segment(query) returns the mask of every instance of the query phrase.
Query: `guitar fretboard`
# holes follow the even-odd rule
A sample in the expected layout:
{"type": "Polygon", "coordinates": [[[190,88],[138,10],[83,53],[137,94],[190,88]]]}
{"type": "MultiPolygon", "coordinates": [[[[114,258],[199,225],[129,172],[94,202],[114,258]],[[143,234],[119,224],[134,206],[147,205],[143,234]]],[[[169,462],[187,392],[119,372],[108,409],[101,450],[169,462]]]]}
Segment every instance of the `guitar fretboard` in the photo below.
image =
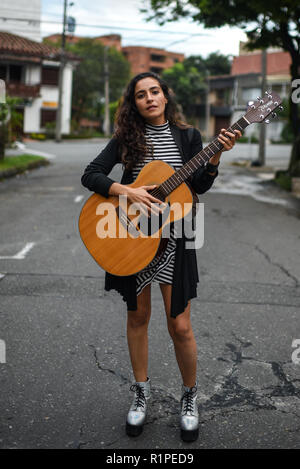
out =
{"type": "MultiPolygon", "coordinates": [[[[213,156],[217,153],[222,150],[223,146],[216,138],[209,145],[203,149],[198,153],[178,170],[169,178],[160,185],[160,188],[166,196],[176,189],[180,184],[186,180],[199,168],[205,165],[209,160],[213,156]]],[[[243,130],[250,124],[244,116],[226,130],[232,132],[235,130],[243,130]]]]}

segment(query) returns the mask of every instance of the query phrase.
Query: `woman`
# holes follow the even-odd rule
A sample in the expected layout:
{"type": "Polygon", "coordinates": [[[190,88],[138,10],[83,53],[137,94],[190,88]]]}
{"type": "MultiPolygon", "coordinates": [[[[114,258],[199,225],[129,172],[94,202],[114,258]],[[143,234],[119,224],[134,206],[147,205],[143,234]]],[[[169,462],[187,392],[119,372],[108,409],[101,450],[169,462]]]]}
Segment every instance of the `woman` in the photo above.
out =
{"type": "MultiPolygon", "coordinates": [[[[130,388],[135,394],[126,419],[126,431],[128,435],[135,436],[141,433],[146,416],[147,402],[150,397],[150,380],[148,376],[148,328],[151,312],[151,281],[159,282],[164,304],[169,332],[174,344],[176,357],[183,381],[180,418],[181,436],[184,441],[195,441],[198,436],[197,382],[196,377],[197,351],[190,318],[190,299],[196,297],[198,275],[195,250],[185,248],[185,236],[176,238],[176,229],[173,223],[167,245],[158,260],[154,259],[147,267],[137,274],[125,277],[119,277],[106,273],[105,282],[105,290],[116,289],[127,303],[127,336],[130,358],[136,383],[130,388]]],[[[87,167],[82,177],[82,184],[89,189],[106,197],[111,196],[127,195],[129,202],[142,204],[151,213],[151,204],[162,203],[158,199],[149,192],[157,186],[145,186],[134,188],[126,186],[134,181],[143,166],[154,158],[164,160],[177,170],[203,148],[200,133],[179,120],[175,102],[166,83],[156,74],[149,72],[136,75],[128,85],[117,114],[115,134],[106,147],[87,167]],[[117,162],[123,163],[124,173],[120,184],[114,181],[107,176],[117,162]]],[[[211,187],[217,175],[221,151],[210,158],[205,168],[200,168],[188,179],[192,189],[197,193],[204,193],[211,187]]],[[[223,150],[230,150],[241,133],[237,131],[232,133],[222,129],[218,139],[223,145],[223,150]]]]}

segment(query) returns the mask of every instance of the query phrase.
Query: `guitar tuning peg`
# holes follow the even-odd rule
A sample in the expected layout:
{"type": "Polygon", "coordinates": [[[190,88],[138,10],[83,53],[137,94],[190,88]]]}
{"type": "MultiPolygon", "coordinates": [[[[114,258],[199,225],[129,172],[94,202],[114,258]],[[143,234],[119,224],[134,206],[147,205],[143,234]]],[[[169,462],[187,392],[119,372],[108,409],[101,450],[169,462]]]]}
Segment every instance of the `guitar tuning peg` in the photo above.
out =
{"type": "Polygon", "coordinates": [[[273,119],[274,118],[278,117],[277,116],[277,115],[274,111],[272,114],[273,119]]]}
{"type": "Polygon", "coordinates": [[[263,99],[260,99],[260,104],[263,104],[264,103],[263,99]]]}
{"type": "Polygon", "coordinates": [[[255,98],[259,101],[261,100],[261,97],[257,96],[259,97],[255,98]]]}
{"type": "Polygon", "coordinates": [[[265,121],[266,124],[269,124],[270,122],[269,118],[268,120],[267,118],[265,121]]]}
{"type": "Polygon", "coordinates": [[[284,107],[283,106],[279,106],[278,110],[279,108],[279,111],[283,111],[284,109],[284,107]]]}

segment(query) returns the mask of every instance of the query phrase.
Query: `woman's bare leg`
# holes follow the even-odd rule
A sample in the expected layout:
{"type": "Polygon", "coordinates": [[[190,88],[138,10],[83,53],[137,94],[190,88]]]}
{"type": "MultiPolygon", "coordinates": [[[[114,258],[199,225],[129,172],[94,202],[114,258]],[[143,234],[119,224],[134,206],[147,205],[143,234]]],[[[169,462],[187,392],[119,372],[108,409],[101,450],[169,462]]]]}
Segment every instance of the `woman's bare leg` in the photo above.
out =
{"type": "Polygon", "coordinates": [[[190,300],[183,313],[182,313],[175,318],[170,317],[171,305],[171,299],[172,285],[160,284],[160,287],[164,302],[169,332],[174,344],[175,353],[178,365],[182,376],[183,384],[186,386],[191,387],[195,385],[196,381],[197,355],[197,347],[192,328],[190,317],[190,300]]]}
{"type": "Polygon", "coordinates": [[[148,371],[148,326],[151,314],[151,284],[148,284],[137,297],[137,310],[133,311],[132,310],[127,312],[127,336],[129,352],[133,371],[136,382],[142,382],[147,381],[148,371]]]}

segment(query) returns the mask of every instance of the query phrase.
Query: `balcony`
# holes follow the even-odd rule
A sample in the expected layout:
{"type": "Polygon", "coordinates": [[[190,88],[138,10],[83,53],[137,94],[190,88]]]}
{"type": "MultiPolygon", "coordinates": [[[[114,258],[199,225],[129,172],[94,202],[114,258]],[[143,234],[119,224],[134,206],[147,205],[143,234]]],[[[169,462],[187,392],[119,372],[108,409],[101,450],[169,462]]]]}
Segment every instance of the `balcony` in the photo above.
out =
{"type": "Polygon", "coordinates": [[[8,95],[10,96],[24,98],[36,98],[40,96],[40,84],[32,85],[28,85],[18,82],[8,82],[10,83],[6,83],[6,90],[8,95]]]}

